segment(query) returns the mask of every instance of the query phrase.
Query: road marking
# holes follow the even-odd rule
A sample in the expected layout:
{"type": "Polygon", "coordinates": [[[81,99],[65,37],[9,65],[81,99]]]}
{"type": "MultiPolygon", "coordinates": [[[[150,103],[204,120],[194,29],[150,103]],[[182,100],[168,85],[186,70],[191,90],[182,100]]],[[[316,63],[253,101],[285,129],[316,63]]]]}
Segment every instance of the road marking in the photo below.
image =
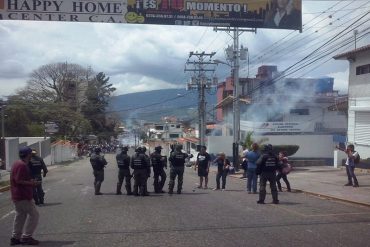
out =
{"type": "Polygon", "coordinates": [[[2,216],[0,220],[2,220],[6,218],[15,213],[15,210],[12,210],[12,211],[8,213],[3,216],[2,216]]]}

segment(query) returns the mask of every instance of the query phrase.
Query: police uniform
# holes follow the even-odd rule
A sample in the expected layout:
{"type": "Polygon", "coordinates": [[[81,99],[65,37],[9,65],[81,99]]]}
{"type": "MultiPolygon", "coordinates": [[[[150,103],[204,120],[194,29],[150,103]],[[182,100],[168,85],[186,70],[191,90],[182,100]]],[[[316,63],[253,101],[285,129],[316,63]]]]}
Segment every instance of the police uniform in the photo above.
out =
{"type": "Polygon", "coordinates": [[[278,193],[276,183],[276,172],[279,167],[279,161],[277,156],[272,152],[272,148],[271,144],[266,144],[268,145],[265,145],[264,153],[261,157],[257,162],[257,167],[260,171],[260,182],[259,201],[256,202],[263,205],[265,200],[266,194],[266,185],[267,181],[268,181],[270,185],[273,202],[274,204],[278,204],[279,202],[278,197],[278,193]]]}
{"type": "Polygon", "coordinates": [[[92,165],[94,177],[95,177],[94,183],[95,191],[95,195],[101,195],[100,191],[101,185],[104,180],[104,169],[107,164],[107,162],[104,157],[100,155],[101,150],[99,149],[101,148],[96,148],[95,151],[95,153],[91,155],[90,160],[91,165],[92,165]]]}
{"type": "Polygon", "coordinates": [[[158,146],[159,147],[155,147],[155,152],[151,154],[150,158],[151,160],[151,164],[153,168],[154,178],[154,184],[153,182],[155,194],[156,193],[164,193],[163,188],[167,177],[165,172],[164,169],[165,167],[167,170],[167,157],[161,155],[161,151],[162,147],[158,146]]]}
{"type": "Polygon", "coordinates": [[[146,148],[144,145],[142,148],[142,152],[144,155],[146,160],[147,168],[147,170],[146,168],[147,174],[146,179],[144,185],[144,193],[145,195],[149,195],[147,187],[147,182],[151,175],[150,161],[150,157],[146,154],[146,148]]]}
{"type": "Polygon", "coordinates": [[[169,190],[168,193],[172,195],[175,183],[176,176],[178,176],[178,180],[177,193],[180,194],[182,189],[183,179],[184,169],[185,159],[189,157],[189,155],[181,151],[182,147],[178,146],[175,151],[171,153],[170,158],[170,162],[171,166],[170,173],[169,190]]]}
{"type": "Polygon", "coordinates": [[[117,154],[116,157],[117,164],[119,169],[118,174],[118,180],[117,184],[116,193],[118,195],[122,194],[121,189],[124,179],[125,181],[125,186],[127,194],[128,195],[132,195],[131,186],[130,162],[130,158],[127,153],[128,149],[127,147],[123,147],[121,153],[117,154]]]}
{"type": "Polygon", "coordinates": [[[148,173],[148,169],[150,169],[150,164],[148,164],[147,159],[144,153],[142,153],[142,150],[143,149],[139,148],[136,150],[136,154],[131,157],[131,168],[133,169],[134,183],[133,193],[135,196],[140,195],[144,196],[147,195],[146,188],[146,184],[148,173]]]}
{"type": "Polygon", "coordinates": [[[43,171],[43,176],[45,177],[48,170],[42,158],[36,155],[35,150],[34,152],[33,150],[31,159],[29,163],[29,167],[31,172],[32,178],[36,180],[36,181],[40,181],[39,185],[33,188],[33,197],[36,205],[43,204],[44,204],[44,196],[45,194],[42,187],[42,178],[41,171],[43,171]]]}

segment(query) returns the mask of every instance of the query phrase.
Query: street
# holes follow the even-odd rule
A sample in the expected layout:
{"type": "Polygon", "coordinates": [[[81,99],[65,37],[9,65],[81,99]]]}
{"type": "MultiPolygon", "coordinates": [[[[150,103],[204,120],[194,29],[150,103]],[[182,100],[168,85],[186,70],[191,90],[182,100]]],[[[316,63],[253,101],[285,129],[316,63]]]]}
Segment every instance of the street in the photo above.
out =
{"type": "MultiPolygon", "coordinates": [[[[95,196],[93,190],[93,179],[91,166],[86,158],[67,165],[60,165],[50,170],[44,181],[45,205],[38,208],[40,215],[40,221],[34,237],[41,241],[40,246],[51,246],[55,247],[70,246],[211,246],[370,246],[369,236],[370,224],[370,208],[321,198],[301,193],[279,193],[280,205],[271,204],[271,194],[267,194],[266,205],[257,205],[258,195],[245,193],[245,180],[228,177],[225,191],[213,191],[215,184],[215,173],[210,173],[209,189],[196,189],[199,180],[195,171],[190,168],[185,169],[183,195],[151,194],[147,197],[138,197],[114,194],[117,180],[117,166],[113,154],[106,154],[108,163],[102,188],[103,195],[95,196]]],[[[9,242],[14,214],[9,192],[2,192],[0,196],[0,246],[7,246],[9,242]]],[[[148,191],[153,191],[152,178],[148,183],[148,191]]],[[[165,187],[167,192],[168,176],[165,187]]]]}

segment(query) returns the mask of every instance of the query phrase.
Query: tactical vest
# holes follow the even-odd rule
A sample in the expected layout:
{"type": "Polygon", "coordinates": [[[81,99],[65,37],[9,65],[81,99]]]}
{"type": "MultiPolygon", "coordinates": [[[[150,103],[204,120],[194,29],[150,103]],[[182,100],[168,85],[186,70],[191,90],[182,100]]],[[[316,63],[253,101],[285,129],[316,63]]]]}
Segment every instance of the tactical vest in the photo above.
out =
{"type": "Polygon", "coordinates": [[[123,153],[116,155],[116,159],[118,167],[118,168],[122,169],[126,169],[129,168],[130,164],[130,158],[127,154],[123,153]]]}
{"type": "Polygon", "coordinates": [[[37,157],[32,157],[30,161],[29,165],[32,175],[40,175],[41,173],[41,171],[43,167],[42,163],[41,158],[37,157]]]}
{"type": "Polygon", "coordinates": [[[104,169],[104,167],[107,163],[105,159],[99,155],[97,154],[93,154],[90,159],[90,162],[94,170],[98,170],[99,171],[104,169]]]}
{"type": "Polygon", "coordinates": [[[172,155],[172,166],[176,167],[180,167],[184,166],[185,162],[185,160],[188,156],[187,154],[180,152],[174,152],[172,155]]]}
{"type": "Polygon", "coordinates": [[[268,172],[275,172],[277,169],[277,162],[278,162],[276,157],[274,155],[268,154],[267,155],[267,159],[266,159],[263,171],[268,172]]]}
{"type": "Polygon", "coordinates": [[[135,169],[146,169],[147,167],[146,160],[144,159],[146,159],[144,155],[141,154],[137,155],[137,154],[132,157],[132,168],[135,169]]]}

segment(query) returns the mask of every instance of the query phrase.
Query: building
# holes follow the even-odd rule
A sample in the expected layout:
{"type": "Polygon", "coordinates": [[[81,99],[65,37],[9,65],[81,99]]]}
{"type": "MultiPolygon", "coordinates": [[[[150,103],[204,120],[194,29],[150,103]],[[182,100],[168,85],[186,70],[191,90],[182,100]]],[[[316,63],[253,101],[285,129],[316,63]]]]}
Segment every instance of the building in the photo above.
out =
{"type": "MultiPolygon", "coordinates": [[[[286,78],[277,70],[277,66],[260,66],[256,78],[245,78],[241,79],[242,94],[240,106],[241,120],[240,124],[241,142],[243,142],[249,132],[253,132],[253,139],[257,141],[263,139],[274,145],[296,145],[300,147],[294,157],[305,159],[317,158],[324,159],[329,163],[333,158],[333,151],[339,139],[343,139],[346,134],[347,124],[347,115],[342,111],[336,110],[335,105],[342,97],[333,89],[334,79],[329,77],[319,78],[286,78]]],[[[231,150],[232,142],[232,112],[233,94],[232,80],[228,80],[218,85],[218,105],[217,120],[223,120],[223,137],[231,143],[223,144],[231,150]]],[[[217,142],[216,137],[208,137],[213,142],[217,142]]]]}
{"type": "Polygon", "coordinates": [[[162,123],[155,123],[150,126],[149,127],[149,138],[152,139],[161,139],[165,141],[175,140],[179,138],[183,137],[183,126],[181,123],[175,122],[166,122],[162,123]]]}
{"type": "Polygon", "coordinates": [[[356,149],[360,154],[362,159],[370,158],[370,44],[335,56],[334,59],[341,60],[349,60],[349,73],[348,96],[348,128],[347,132],[348,142],[354,144],[356,149]]]}

